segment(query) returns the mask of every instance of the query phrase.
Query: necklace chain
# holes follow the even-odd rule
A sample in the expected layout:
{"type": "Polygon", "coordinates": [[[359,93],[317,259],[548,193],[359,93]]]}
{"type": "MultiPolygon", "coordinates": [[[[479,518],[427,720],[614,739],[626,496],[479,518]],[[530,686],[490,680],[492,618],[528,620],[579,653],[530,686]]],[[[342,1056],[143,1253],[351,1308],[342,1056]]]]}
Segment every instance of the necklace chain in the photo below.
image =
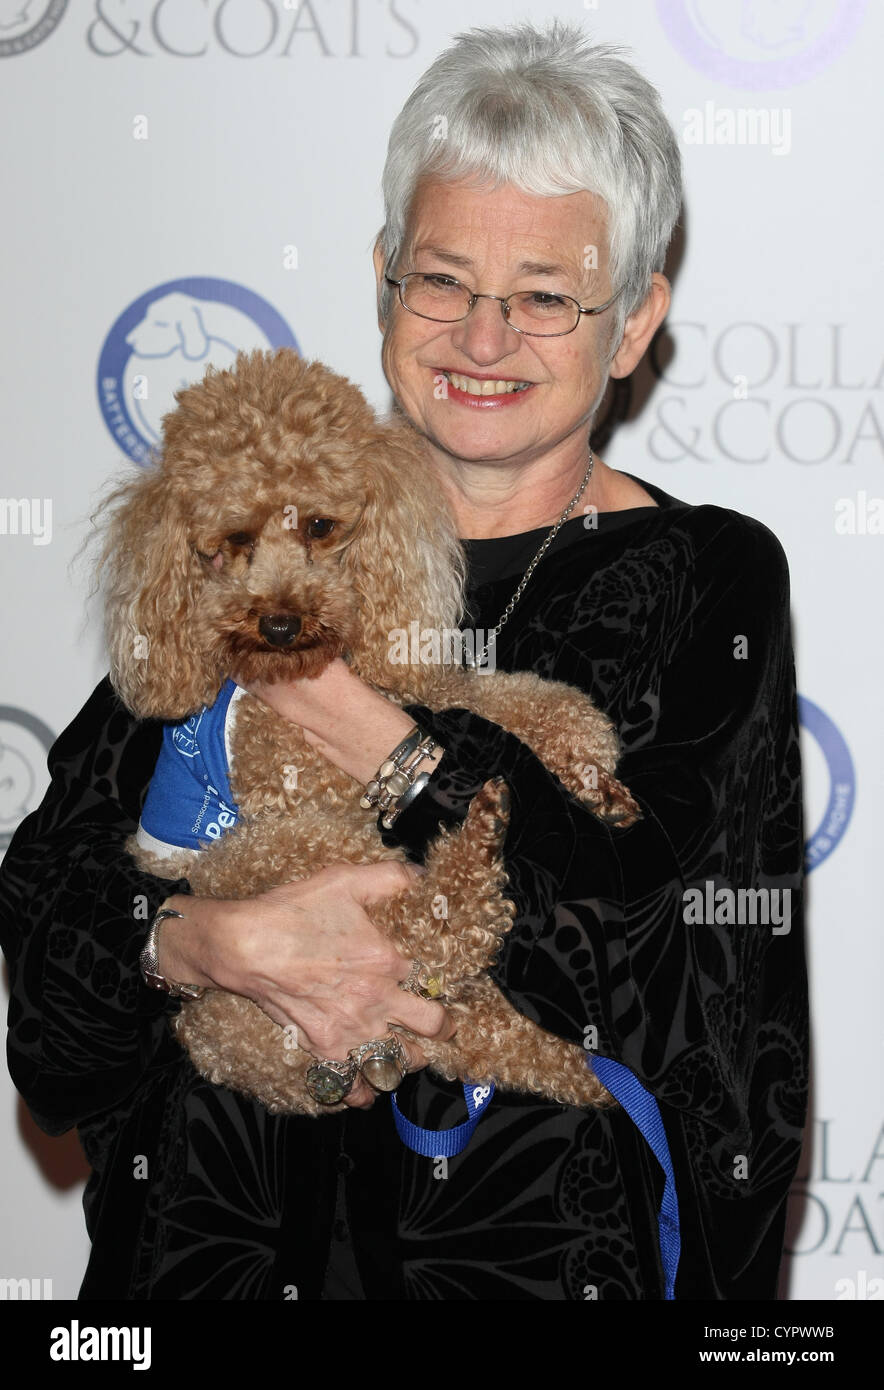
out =
{"type": "Polygon", "coordinates": [[[578,489],[555,524],[545,538],[539,549],[531,561],[496,625],[483,648],[474,658],[465,664],[477,668],[482,665],[490,647],[511,615],[538,564],[581,497],[592,475],[594,464],[594,455],[590,447],[588,465],[578,489]]]}

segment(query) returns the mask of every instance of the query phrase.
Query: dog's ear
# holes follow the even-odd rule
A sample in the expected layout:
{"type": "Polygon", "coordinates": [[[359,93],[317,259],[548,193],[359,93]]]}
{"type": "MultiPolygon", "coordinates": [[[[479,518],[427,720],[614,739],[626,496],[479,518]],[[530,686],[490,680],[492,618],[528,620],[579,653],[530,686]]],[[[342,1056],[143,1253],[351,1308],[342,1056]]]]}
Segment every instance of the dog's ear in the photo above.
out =
{"type": "Polygon", "coordinates": [[[113,685],[127,707],[140,718],[182,719],[216,698],[222,679],[218,666],[201,654],[192,629],[203,583],[204,563],[195,552],[187,524],[186,492],[181,481],[164,475],[159,465],[153,465],[112,493],[101,507],[108,516],[99,573],[105,594],[105,628],[113,685]]]}
{"type": "Polygon", "coordinates": [[[366,469],[368,495],[365,508],[341,562],[350,569],[362,612],[362,653],[370,659],[375,656],[385,661],[392,632],[416,620],[421,628],[456,628],[462,618],[465,562],[451,512],[418,437],[411,428],[394,423],[379,425],[376,436],[360,454],[366,469]]]}

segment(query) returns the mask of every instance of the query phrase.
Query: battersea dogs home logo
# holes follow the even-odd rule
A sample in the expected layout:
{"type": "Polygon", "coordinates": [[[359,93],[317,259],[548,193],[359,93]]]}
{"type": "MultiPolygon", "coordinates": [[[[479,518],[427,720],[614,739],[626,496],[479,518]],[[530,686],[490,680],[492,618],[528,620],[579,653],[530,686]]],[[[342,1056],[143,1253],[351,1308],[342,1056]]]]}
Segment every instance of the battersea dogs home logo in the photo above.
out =
{"type": "MultiPolygon", "coordinates": [[[[826,807],[805,847],[805,865],[809,872],[827,859],[843,838],[853,812],[853,801],[856,795],[856,777],[850,751],[840,730],[818,705],[799,694],[798,699],[798,715],[803,732],[810,734],[826,762],[827,783],[826,794],[826,807]]],[[[813,760],[806,759],[810,791],[815,791],[816,778],[813,760]]]]}
{"type": "Polygon", "coordinates": [[[46,754],[53,744],[55,736],[46,724],[29,712],[16,707],[0,706],[0,855],[6,850],[19,823],[35,808],[45,780],[46,754]]]}
{"type": "Polygon", "coordinates": [[[58,25],[68,6],[68,0],[0,0],[0,57],[15,56],[34,48],[50,36],[58,25]]]}
{"type": "Polygon", "coordinates": [[[749,90],[784,89],[810,79],[833,63],[856,35],[866,8],[866,0],[657,0],[658,15],[665,34],[677,51],[702,73],[727,86],[749,90]]]}
{"type": "Polygon", "coordinates": [[[116,443],[135,463],[147,464],[162,435],[162,417],[175,407],[174,392],[203,378],[209,364],[221,369],[233,366],[238,350],[289,348],[299,351],[297,341],[285,320],[265,299],[234,282],[208,278],[191,278],[168,282],[149,290],[125,309],[111,329],[100,353],[96,386],[103,418],[116,443]]]}
{"type": "MultiPolygon", "coordinates": [[[[838,728],[823,710],[805,697],[798,696],[799,716],[802,730],[811,737],[825,761],[826,784],[824,792],[825,808],[806,844],[805,861],[808,872],[818,866],[833,852],[846,832],[854,807],[856,778],[852,759],[846,741],[838,728]]],[[[811,751],[811,758],[803,758],[813,801],[820,801],[815,793],[819,780],[815,773],[819,758],[811,751]]]]}

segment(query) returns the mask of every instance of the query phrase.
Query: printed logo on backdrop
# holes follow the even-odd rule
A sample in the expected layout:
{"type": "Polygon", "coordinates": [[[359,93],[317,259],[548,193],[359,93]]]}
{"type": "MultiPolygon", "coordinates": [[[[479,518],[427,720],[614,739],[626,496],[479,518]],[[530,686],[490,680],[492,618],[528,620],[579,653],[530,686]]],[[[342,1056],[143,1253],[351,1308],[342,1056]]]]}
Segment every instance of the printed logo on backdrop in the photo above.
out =
{"type": "Polygon", "coordinates": [[[0,853],[6,850],[19,823],[36,807],[45,779],[46,756],[56,737],[46,724],[29,712],[16,707],[0,706],[0,853]]]}
{"type": "Polygon", "coordinates": [[[728,87],[755,90],[790,88],[815,76],[835,62],[856,35],[868,0],[738,0],[656,0],[659,20],[672,46],[699,71],[728,87]]]}
{"type": "Polygon", "coordinates": [[[104,420],[117,445],[136,463],[147,464],[162,438],[162,417],[175,407],[174,392],[201,379],[210,364],[222,370],[233,365],[238,350],[289,348],[299,351],[294,334],[276,309],[263,298],[235,282],[208,278],[192,278],[167,282],[146,292],[123,311],[109,332],[100,355],[97,378],[99,401],[104,420]]]}
{"type": "Polygon", "coordinates": [[[85,33],[88,48],[100,58],[167,56],[192,60],[220,53],[239,58],[301,58],[306,61],[358,57],[405,59],[413,55],[420,44],[415,11],[421,0],[328,0],[319,4],[314,0],[202,0],[198,3],[170,3],[164,0],[94,0],[94,11],[85,33]]]}
{"type": "MultiPolygon", "coordinates": [[[[845,739],[830,717],[818,706],[803,696],[798,696],[799,717],[801,726],[814,740],[825,761],[827,784],[825,791],[825,808],[816,828],[806,842],[805,863],[808,872],[823,862],[836,849],[846,831],[854,809],[856,778],[853,762],[845,739]]],[[[808,759],[807,779],[812,794],[814,790],[813,765],[808,759]]]]}
{"type": "Polygon", "coordinates": [[[736,321],[719,323],[683,320],[665,323],[651,341],[646,368],[665,388],[654,392],[654,413],[645,439],[651,456],[662,463],[690,462],[759,465],[775,459],[798,465],[884,462],[884,422],[879,398],[884,384],[884,352],[871,350],[854,323],[736,321]]]}
{"type": "MultiPolygon", "coordinates": [[[[873,1095],[845,1089],[845,1096],[853,1103],[846,1123],[835,1117],[816,1116],[809,1122],[803,1163],[809,1165],[797,1172],[791,1191],[785,1250],[790,1257],[816,1255],[839,1257],[841,1262],[833,1271],[832,1298],[881,1301],[884,1294],[880,1256],[884,1251],[882,1216],[884,1148],[884,1125],[876,1115],[873,1095]],[[855,1102],[856,1095],[863,1096],[862,1113],[855,1102]],[[857,1143],[857,1120],[864,1134],[857,1143]]],[[[858,1061],[864,1075],[869,1059],[858,1061]]]]}
{"type": "Polygon", "coordinates": [[[37,46],[50,36],[58,25],[68,6],[68,0],[0,0],[0,57],[16,56],[37,46]]]}

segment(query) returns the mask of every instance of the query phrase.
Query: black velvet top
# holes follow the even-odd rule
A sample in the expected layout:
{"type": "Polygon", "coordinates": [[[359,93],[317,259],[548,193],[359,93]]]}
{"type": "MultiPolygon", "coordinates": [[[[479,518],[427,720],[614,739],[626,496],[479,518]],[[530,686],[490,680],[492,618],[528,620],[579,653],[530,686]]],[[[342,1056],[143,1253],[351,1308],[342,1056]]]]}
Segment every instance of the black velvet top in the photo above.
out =
{"type": "MultiPolygon", "coordinates": [[[[616,721],[624,750],[619,775],[641,804],[644,819],[619,832],[594,819],[518,739],[466,710],[409,710],[447,749],[427,788],[398,819],[394,837],[419,859],[440,822],[456,823],[488,776],[505,776],[513,796],[505,859],[518,915],[493,973],[516,1008],[576,1044],[597,1028],[598,1053],[623,1061],[658,1099],[673,1159],[683,1232],[677,1299],[771,1299],[775,1295],[788,1189],[798,1163],[807,1092],[807,993],[802,924],[803,838],[796,687],[790,634],[788,567],[779,541],[761,522],[713,505],[690,506],[637,478],[660,505],[568,521],[542,560],[498,641],[498,669],[525,669],[581,687],[616,721]],[[694,918],[684,907],[688,891],[772,889],[788,909],[781,925],[694,918]]],[[[103,681],[49,755],[52,784],[42,805],[19,827],[0,872],[0,929],[11,978],[8,1057],[12,1076],[37,1122],[52,1135],[76,1125],[93,1171],[83,1201],[93,1250],[80,1295],[85,1299],[251,1299],[437,1299],[652,1300],[663,1298],[656,1217],[664,1176],[626,1113],[588,1111],[497,1092],[466,1151],[442,1167],[403,1148],[384,1097],[369,1110],[315,1119],[271,1116],[257,1104],[202,1080],[169,1031],[167,1015],[179,1005],[142,985],[137,964],[151,915],[169,893],[188,889],[138,872],[121,847],[136,824],[160,743],[160,725],[133,721],[103,681]],[[147,1158],[147,1177],[132,1178],[137,1155],[147,1158]]],[[[471,625],[492,629],[545,533],[469,543],[471,625]]],[[[398,1094],[402,1111],[424,1126],[444,1128],[465,1118],[462,1089],[423,1072],[407,1077],[398,1094]]]]}

